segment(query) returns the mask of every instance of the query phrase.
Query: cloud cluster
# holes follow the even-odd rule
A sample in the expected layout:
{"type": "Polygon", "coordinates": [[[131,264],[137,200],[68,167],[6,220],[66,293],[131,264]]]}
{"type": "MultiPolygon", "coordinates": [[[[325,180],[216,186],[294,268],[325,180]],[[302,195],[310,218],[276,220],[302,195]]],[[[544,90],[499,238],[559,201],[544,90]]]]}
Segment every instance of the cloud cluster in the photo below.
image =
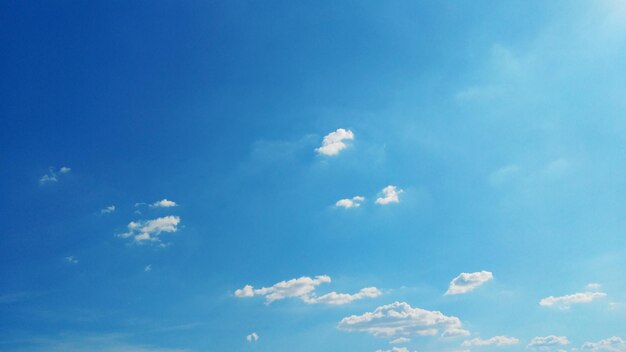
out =
{"type": "Polygon", "coordinates": [[[408,303],[402,302],[394,302],[394,303],[378,307],[372,312],[367,312],[361,315],[354,315],[344,318],[338,323],[338,329],[351,332],[366,332],[377,337],[394,338],[416,336],[430,336],[434,335],[449,336],[465,336],[470,335],[468,331],[463,329],[461,321],[457,317],[451,316],[447,316],[438,311],[432,311],[411,307],[408,303]]]}
{"type": "Polygon", "coordinates": [[[382,294],[376,287],[370,287],[361,289],[358,293],[352,294],[338,293],[333,291],[318,297],[315,292],[316,287],[324,283],[331,283],[331,278],[325,275],[321,275],[314,278],[308,277],[303,277],[279,282],[270,287],[264,287],[257,289],[250,285],[246,285],[241,289],[235,290],[235,296],[241,298],[260,296],[264,296],[267,304],[271,304],[272,302],[288,298],[297,298],[309,304],[316,304],[321,303],[326,304],[337,305],[346,304],[356,300],[367,298],[374,298],[382,294]]]}
{"type": "Polygon", "coordinates": [[[330,156],[334,156],[347,147],[344,141],[350,140],[354,140],[354,134],[351,130],[347,130],[340,128],[335,131],[330,133],[323,138],[322,145],[314,150],[319,154],[330,156]]]}
{"type": "Polygon", "coordinates": [[[444,295],[451,295],[464,294],[472,291],[486,282],[493,279],[493,273],[486,271],[479,271],[481,272],[467,273],[462,273],[458,276],[452,280],[447,291],[444,295]]]}
{"type": "Polygon", "coordinates": [[[528,345],[528,349],[529,348],[540,351],[549,351],[554,348],[567,345],[570,343],[566,336],[560,336],[550,335],[548,336],[538,337],[534,337],[528,345]]]}
{"type": "Polygon", "coordinates": [[[39,183],[40,185],[44,185],[49,183],[58,182],[58,178],[62,175],[69,173],[72,170],[68,167],[64,166],[57,171],[56,172],[54,167],[49,167],[49,172],[45,174],[40,178],[39,183]]]}
{"type": "Polygon", "coordinates": [[[582,346],[581,350],[592,351],[621,352],[626,351],[626,342],[622,338],[615,336],[596,342],[587,342],[582,346]]]}
{"type": "Polygon", "coordinates": [[[167,233],[173,233],[178,231],[178,226],[180,223],[180,217],[176,216],[166,216],[150,220],[131,221],[127,226],[129,231],[117,235],[118,237],[125,238],[131,238],[134,243],[142,244],[147,243],[161,243],[160,234],[164,232],[167,233]]]}
{"type": "Polygon", "coordinates": [[[514,345],[519,343],[519,339],[513,337],[501,336],[495,336],[488,339],[475,338],[470,340],[467,340],[462,343],[462,346],[489,346],[493,345],[498,346],[503,346],[514,345]]]}
{"type": "Polygon", "coordinates": [[[381,191],[382,195],[381,197],[377,198],[375,202],[376,204],[385,205],[392,203],[399,203],[399,194],[403,192],[403,190],[399,189],[396,186],[390,185],[386,187],[381,191]]]}
{"type": "Polygon", "coordinates": [[[345,199],[338,200],[335,205],[338,207],[349,208],[353,208],[361,206],[361,204],[365,199],[364,197],[360,196],[354,196],[356,197],[345,199]]]}
{"type": "Polygon", "coordinates": [[[585,292],[581,293],[577,293],[568,295],[560,296],[551,296],[541,299],[539,303],[542,306],[550,307],[554,306],[563,309],[569,309],[572,304],[589,303],[596,299],[605,297],[608,294],[601,292],[585,292]]]}

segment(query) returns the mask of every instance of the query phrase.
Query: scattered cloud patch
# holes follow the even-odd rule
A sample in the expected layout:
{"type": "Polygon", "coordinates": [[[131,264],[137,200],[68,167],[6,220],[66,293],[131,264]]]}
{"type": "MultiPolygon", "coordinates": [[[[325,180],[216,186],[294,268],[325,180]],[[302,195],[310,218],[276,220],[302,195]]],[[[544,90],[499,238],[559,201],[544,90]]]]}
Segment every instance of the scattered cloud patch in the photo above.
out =
{"type": "Polygon", "coordinates": [[[626,351],[626,342],[622,338],[615,336],[596,342],[588,342],[584,343],[581,349],[587,351],[596,351],[617,352],[621,352],[626,351]]]}
{"type": "Polygon", "coordinates": [[[392,203],[399,203],[399,194],[403,192],[403,190],[399,189],[396,186],[390,185],[384,188],[381,190],[382,196],[376,199],[375,203],[378,204],[382,205],[386,205],[392,203]]]}
{"type": "Polygon", "coordinates": [[[259,340],[259,336],[256,332],[252,332],[252,333],[246,336],[246,338],[247,342],[251,343],[253,342],[257,342],[259,340]]]}
{"type": "Polygon", "coordinates": [[[466,330],[462,329],[462,324],[459,318],[452,316],[447,316],[438,311],[432,311],[411,307],[408,303],[402,302],[394,302],[394,303],[378,307],[372,312],[367,312],[361,315],[353,315],[342,319],[338,325],[338,329],[350,332],[366,332],[374,336],[379,337],[392,338],[429,335],[454,336],[465,336],[470,333],[466,330]]]}
{"type": "Polygon", "coordinates": [[[57,172],[54,167],[50,167],[48,173],[44,174],[40,179],[38,184],[43,185],[51,183],[58,182],[60,175],[68,174],[71,170],[69,167],[62,166],[57,172]]]}
{"type": "Polygon", "coordinates": [[[152,271],[152,264],[150,264],[144,267],[144,272],[148,272],[152,271]]]}
{"type": "Polygon", "coordinates": [[[71,264],[77,264],[79,262],[77,258],[74,256],[68,256],[64,258],[66,262],[70,263],[71,264]]]}
{"type": "Polygon", "coordinates": [[[149,243],[161,243],[160,235],[164,232],[167,233],[173,233],[178,231],[178,226],[180,223],[180,217],[176,216],[167,216],[149,220],[132,221],[127,226],[129,231],[116,235],[119,237],[132,239],[134,243],[140,244],[149,243]]]}
{"type": "Polygon", "coordinates": [[[493,273],[486,271],[479,271],[481,272],[467,273],[462,273],[458,276],[452,280],[447,291],[446,291],[445,295],[451,295],[464,294],[472,291],[486,282],[493,279],[493,273]]]}
{"type": "MultiPolygon", "coordinates": [[[[155,203],[150,204],[150,207],[157,208],[164,208],[175,207],[179,205],[175,202],[167,199],[162,199],[162,200],[154,202],[155,203]]],[[[137,206],[137,204],[141,204],[142,203],[138,203],[134,206],[137,206]]]]}
{"type": "Polygon", "coordinates": [[[582,293],[577,293],[568,295],[560,296],[550,296],[542,299],[539,303],[542,306],[550,307],[554,306],[563,309],[569,309],[572,304],[590,303],[596,299],[602,298],[608,295],[602,292],[584,292],[582,293]]]}
{"type": "Polygon", "coordinates": [[[409,338],[404,337],[400,337],[390,341],[390,344],[398,344],[407,343],[411,341],[409,338]]]}
{"type": "Polygon", "coordinates": [[[272,302],[288,298],[297,298],[309,304],[316,304],[321,303],[333,305],[337,305],[346,304],[356,300],[367,298],[373,298],[382,294],[376,287],[370,287],[361,289],[358,293],[352,294],[348,294],[332,292],[319,296],[314,292],[317,287],[322,284],[331,282],[331,278],[325,275],[321,275],[314,278],[308,277],[303,277],[279,282],[270,287],[264,287],[257,289],[250,285],[246,285],[241,289],[235,290],[235,296],[241,298],[260,296],[264,296],[267,304],[271,304],[272,302]]]}
{"type": "Polygon", "coordinates": [[[519,343],[519,339],[513,337],[501,336],[495,336],[488,339],[475,338],[473,339],[464,341],[461,345],[466,347],[473,346],[505,346],[514,345],[519,343]]]}
{"type": "Polygon", "coordinates": [[[559,347],[567,345],[570,343],[566,336],[562,336],[548,335],[550,336],[538,337],[534,337],[528,345],[528,349],[529,348],[540,351],[549,351],[556,347],[559,347]]]}
{"type": "Polygon", "coordinates": [[[347,147],[345,141],[354,139],[354,133],[350,130],[340,128],[335,131],[330,133],[323,138],[322,145],[314,150],[319,154],[330,156],[334,156],[339,154],[339,152],[347,147]]]}
{"type": "Polygon", "coordinates": [[[117,208],[113,205],[109,206],[108,206],[100,210],[100,213],[103,214],[108,214],[114,212],[116,209],[117,208]]]}
{"type": "Polygon", "coordinates": [[[586,288],[592,290],[597,290],[601,288],[601,284],[597,283],[590,283],[586,285],[586,288]]]}
{"type": "Polygon", "coordinates": [[[392,347],[392,348],[387,350],[377,349],[376,352],[409,352],[409,349],[405,347],[392,347]]]}
{"type": "Polygon", "coordinates": [[[361,204],[365,199],[364,197],[360,196],[356,196],[350,199],[342,199],[338,201],[334,204],[338,207],[349,208],[353,208],[361,206],[361,204]]]}

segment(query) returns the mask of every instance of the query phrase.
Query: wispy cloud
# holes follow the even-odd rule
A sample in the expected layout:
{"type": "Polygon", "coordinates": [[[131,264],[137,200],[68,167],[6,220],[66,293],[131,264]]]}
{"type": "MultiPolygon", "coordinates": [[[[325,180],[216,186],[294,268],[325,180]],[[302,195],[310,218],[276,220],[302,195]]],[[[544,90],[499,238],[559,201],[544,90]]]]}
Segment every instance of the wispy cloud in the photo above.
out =
{"type": "Polygon", "coordinates": [[[589,303],[597,299],[602,298],[607,296],[607,294],[602,292],[584,292],[582,293],[577,293],[568,295],[560,296],[550,296],[542,299],[539,303],[542,306],[550,307],[554,306],[563,309],[569,309],[572,304],[589,303]]]}
{"type": "Polygon", "coordinates": [[[252,332],[252,333],[246,336],[246,339],[249,343],[256,342],[259,340],[259,336],[256,332],[252,332]]]}
{"type": "Polygon", "coordinates": [[[382,205],[386,205],[392,203],[399,203],[399,195],[404,191],[400,189],[399,190],[396,186],[390,185],[384,188],[381,190],[382,196],[376,199],[375,203],[378,204],[382,205]]]}
{"type": "Polygon", "coordinates": [[[264,287],[257,289],[250,285],[246,285],[241,289],[235,290],[235,296],[241,298],[260,296],[264,296],[267,304],[271,304],[272,302],[288,298],[297,298],[308,304],[316,304],[320,303],[334,305],[346,304],[356,300],[367,298],[375,298],[383,293],[375,287],[367,287],[354,294],[349,294],[332,292],[319,296],[314,292],[317,287],[322,284],[331,282],[331,278],[325,275],[321,275],[314,278],[308,277],[303,277],[279,282],[270,287],[264,287]]]}
{"type": "Polygon", "coordinates": [[[481,272],[467,273],[462,273],[458,276],[452,280],[447,291],[446,291],[445,295],[451,295],[464,294],[472,291],[478,287],[489,281],[493,279],[493,273],[486,271],[479,271],[481,272]]]}
{"type": "Polygon", "coordinates": [[[54,167],[50,167],[48,173],[45,174],[40,178],[39,183],[41,185],[58,182],[59,178],[61,175],[68,174],[71,170],[69,167],[63,166],[57,172],[54,167]]]}
{"type": "Polygon", "coordinates": [[[74,256],[68,256],[64,258],[66,262],[70,263],[71,264],[77,264],[79,262],[77,258],[74,256]]]}
{"type": "Polygon", "coordinates": [[[340,128],[335,131],[330,133],[323,138],[322,145],[314,150],[319,154],[330,156],[334,156],[339,154],[339,152],[348,147],[345,141],[354,139],[354,133],[350,130],[340,128]]]}
{"type": "Polygon", "coordinates": [[[101,214],[106,214],[113,213],[116,209],[115,205],[110,205],[100,210],[101,214]]]}
{"type": "Polygon", "coordinates": [[[535,350],[542,351],[551,351],[553,348],[567,345],[570,343],[567,337],[561,336],[550,335],[548,336],[542,336],[534,337],[528,345],[527,347],[535,350]]]}
{"type": "Polygon", "coordinates": [[[513,337],[501,336],[495,336],[488,339],[475,338],[473,339],[467,340],[462,343],[462,346],[492,346],[490,345],[499,346],[503,346],[514,345],[519,343],[519,339],[513,337]]]}

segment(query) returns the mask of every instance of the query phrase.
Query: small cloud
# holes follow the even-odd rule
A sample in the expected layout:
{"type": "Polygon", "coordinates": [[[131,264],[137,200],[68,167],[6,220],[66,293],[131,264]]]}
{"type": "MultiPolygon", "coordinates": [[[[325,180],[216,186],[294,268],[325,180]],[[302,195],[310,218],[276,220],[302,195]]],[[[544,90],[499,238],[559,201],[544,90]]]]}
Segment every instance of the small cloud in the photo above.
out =
{"type": "Polygon", "coordinates": [[[356,196],[350,199],[342,199],[338,201],[334,204],[338,207],[349,208],[353,208],[361,206],[361,204],[365,199],[364,197],[360,196],[356,196]]]}
{"type": "Polygon", "coordinates": [[[585,292],[581,293],[577,293],[568,295],[560,296],[550,296],[542,299],[539,303],[542,306],[550,307],[554,306],[559,308],[565,310],[569,309],[572,304],[590,303],[596,299],[602,298],[607,296],[607,294],[602,292],[585,292]]]}
{"type": "Polygon", "coordinates": [[[314,292],[317,287],[322,284],[331,282],[331,278],[325,275],[321,275],[314,278],[308,277],[303,277],[279,282],[270,287],[264,287],[257,289],[250,285],[246,285],[242,288],[235,291],[235,296],[239,298],[247,298],[257,296],[264,296],[267,304],[271,304],[272,302],[288,298],[297,298],[308,304],[319,304],[340,305],[349,303],[353,301],[368,298],[374,298],[379,296],[383,293],[375,287],[367,287],[354,294],[349,294],[332,292],[319,296],[314,292]]]}
{"type": "Polygon", "coordinates": [[[570,343],[566,336],[560,336],[550,335],[548,336],[538,337],[534,337],[528,345],[527,347],[535,350],[542,351],[550,351],[554,348],[567,345],[570,343]]]}
{"type": "Polygon", "coordinates": [[[74,256],[68,256],[64,258],[66,262],[70,263],[71,264],[77,264],[79,262],[77,258],[74,256]]]}
{"type": "Polygon", "coordinates": [[[582,350],[591,351],[621,352],[626,351],[626,342],[622,338],[615,336],[596,342],[585,342],[581,348],[582,350]]]}
{"type": "Polygon", "coordinates": [[[586,288],[592,290],[597,290],[601,288],[601,284],[597,283],[590,283],[586,285],[586,288]]]}
{"type": "Polygon", "coordinates": [[[50,184],[48,183],[58,182],[59,178],[59,175],[68,174],[71,170],[70,168],[63,166],[57,172],[54,167],[50,167],[48,173],[45,174],[40,178],[39,183],[41,185],[50,184]]]}
{"type": "Polygon", "coordinates": [[[486,271],[480,271],[482,272],[466,273],[462,273],[458,276],[452,280],[447,291],[444,295],[451,295],[464,294],[472,291],[478,287],[489,281],[493,279],[493,273],[486,271]]]}
{"type": "Polygon", "coordinates": [[[259,340],[259,336],[256,332],[252,332],[252,333],[246,336],[246,339],[249,343],[256,342],[259,340]]]}
{"type": "Polygon", "coordinates": [[[335,131],[330,133],[323,138],[322,146],[314,150],[319,154],[330,156],[334,156],[347,147],[344,141],[354,139],[354,134],[351,130],[347,130],[340,128],[335,131]]]}
{"type": "Polygon", "coordinates": [[[403,190],[399,189],[396,186],[390,185],[382,189],[382,197],[377,198],[375,202],[376,204],[385,205],[389,204],[390,203],[399,203],[399,194],[403,192],[403,190]]]}
{"type": "MultiPolygon", "coordinates": [[[[164,208],[175,207],[179,205],[175,202],[167,199],[163,199],[161,200],[150,204],[150,207],[156,208],[156,207],[160,208],[164,208]]],[[[134,206],[137,206],[137,204],[141,204],[142,203],[138,203],[134,206]]]]}
{"type": "Polygon", "coordinates": [[[148,272],[152,271],[152,265],[150,264],[146,266],[145,265],[144,272],[148,272]]]}
{"type": "Polygon", "coordinates": [[[490,183],[494,186],[499,186],[505,183],[519,173],[520,167],[514,164],[512,164],[500,168],[492,173],[489,177],[490,183]]]}
{"type": "Polygon", "coordinates": [[[116,209],[117,208],[114,205],[108,206],[100,210],[101,214],[108,214],[114,212],[116,209]]]}
{"type": "Polygon", "coordinates": [[[505,346],[514,345],[519,343],[519,339],[513,337],[501,336],[495,336],[488,339],[475,338],[470,340],[463,341],[462,345],[467,347],[472,346],[492,346],[490,345],[499,346],[505,346]]]}
{"type": "Polygon", "coordinates": [[[128,232],[118,234],[117,237],[124,238],[132,238],[134,242],[139,244],[150,243],[161,243],[160,234],[164,232],[167,233],[173,233],[178,231],[178,226],[180,223],[180,217],[176,216],[167,216],[149,220],[132,221],[127,225],[128,229],[128,232]]]}
{"type": "Polygon", "coordinates": [[[470,335],[468,331],[463,329],[461,321],[457,317],[451,316],[447,316],[438,311],[431,311],[419,308],[413,308],[408,303],[402,302],[394,302],[394,303],[378,307],[372,312],[367,312],[361,315],[353,315],[343,318],[338,325],[339,330],[351,332],[366,332],[376,337],[380,337],[394,339],[401,337],[408,338],[412,336],[439,335],[443,337],[462,336],[470,335]]]}
{"type": "Polygon", "coordinates": [[[392,340],[388,343],[393,344],[398,344],[407,343],[411,341],[411,339],[404,337],[399,337],[399,338],[392,340]]]}
{"type": "Polygon", "coordinates": [[[392,347],[392,348],[387,350],[377,349],[376,352],[409,352],[409,349],[405,347],[392,347]]]}

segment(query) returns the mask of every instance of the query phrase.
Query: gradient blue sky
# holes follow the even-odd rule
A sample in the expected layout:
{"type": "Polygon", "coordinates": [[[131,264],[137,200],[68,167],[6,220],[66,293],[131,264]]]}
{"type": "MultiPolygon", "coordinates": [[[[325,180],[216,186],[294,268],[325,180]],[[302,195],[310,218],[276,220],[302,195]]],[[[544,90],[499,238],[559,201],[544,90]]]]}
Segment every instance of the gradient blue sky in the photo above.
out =
{"type": "MultiPolygon", "coordinates": [[[[626,351],[626,334],[626,2],[622,0],[567,1],[3,1],[0,5],[0,195],[0,351],[143,352],[202,351],[400,351],[626,351]],[[433,325],[419,336],[415,320],[395,321],[403,330],[386,337],[346,329],[339,321],[354,314],[355,318],[395,302],[406,302],[418,313],[459,319],[466,336],[441,336],[447,326],[433,325]],[[270,288],[281,281],[326,275],[332,280],[294,294],[291,282],[282,283],[286,297],[268,304],[262,293],[250,298],[235,293],[247,285],[270,288]],[[489,271],[494,277],[461,294],[444,295],[457,275],[489,271]],[[336,156],[317,152],[325,136],[342,127],[355,135],[336,156]],[[377,288],[372,297],[351,296],[346,304],[326,304],[321,297],[330,292],[354,294],[367,287],[377,288]],[[396,203],[376,204],[388,184],[402,190],[396,203]],[[132,221],[161,242],[134,240],[139,231],[125,236],[132,221]],[[345,208],[335,205],[338,200],[364,196],[360,207],[345,208]],[[177,203],[171,207],[149,206],[163,198],[177,203]],[[393,344],[389,341],[402,336],[411,341],[393,344]]],[[[380,328],[375,319],[365,329],[380,328]]]]}

